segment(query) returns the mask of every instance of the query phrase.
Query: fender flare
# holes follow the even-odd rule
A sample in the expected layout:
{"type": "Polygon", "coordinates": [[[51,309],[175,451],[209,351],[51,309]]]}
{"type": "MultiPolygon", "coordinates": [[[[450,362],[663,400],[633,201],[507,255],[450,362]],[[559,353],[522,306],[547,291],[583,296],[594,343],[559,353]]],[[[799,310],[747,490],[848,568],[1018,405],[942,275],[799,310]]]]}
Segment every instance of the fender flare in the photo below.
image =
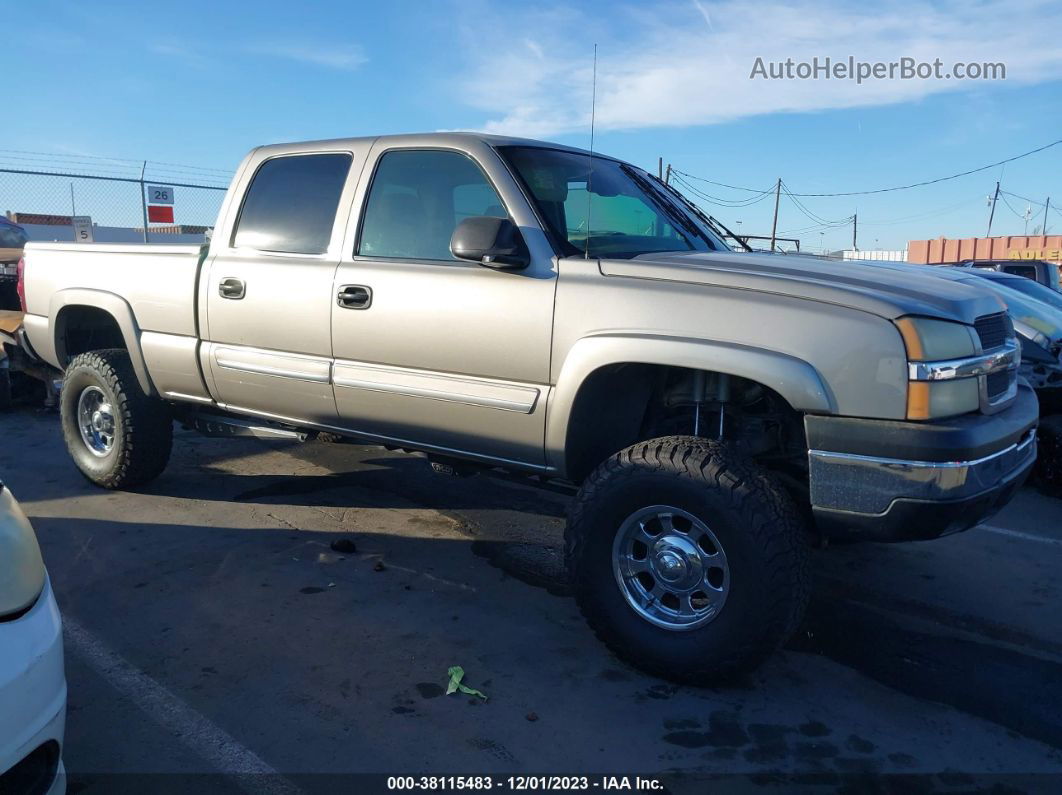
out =
{"type": "Polygon", "coordinates": [[[69,307],[82,306],[101,310],[109,314],[115,321],[121,333],[139,384],[147,395],[157,394],[148,372],[140,343],[141,330],[129,303],[115,293],[87,288],[69,288],[58,291],[52,295],[49,305],[49,316],[51,320],[54,360],[61,369],[65,369],[67,354],[64,338],[64,325],[61,321],[62,312],[69,307]]]}
{"type": "Polygon", "coordinates": [[[640,333],[607,333],[579,339],[570,349],[563,363],[548,405],[545,444],[548,464],[556,471],[566,473],[566,449],[569,421],[579,390],[589,377],[602,367],[627,363],[671,366],[712,371],[747,378],[774,389],[797,411],[813,413],[836,413],[836,400],[817,370],[808,362],[784,353],[731,342],[640,333]]]}

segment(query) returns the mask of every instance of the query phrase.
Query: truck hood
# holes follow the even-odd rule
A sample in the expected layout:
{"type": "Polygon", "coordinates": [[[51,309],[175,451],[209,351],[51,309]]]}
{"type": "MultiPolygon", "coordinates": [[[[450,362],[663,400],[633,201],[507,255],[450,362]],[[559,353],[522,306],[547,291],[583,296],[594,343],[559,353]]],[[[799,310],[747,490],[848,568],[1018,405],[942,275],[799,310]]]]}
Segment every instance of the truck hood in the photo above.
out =
{"type": "Polygon", "coordinates": [[[601,272],[606,276],[672,281],[725,288],[750,289],[854,308],[891,320],[904,315],[920,315],[970,323],[980,316],[1005,311],[1006,307],[994,293],[985,287],[939,276],[938,269],[927,266],[855,261],[832,261],[808,256],[728,252],[663,252],[638,256],[632,259],[599,261],[601,272]]]}

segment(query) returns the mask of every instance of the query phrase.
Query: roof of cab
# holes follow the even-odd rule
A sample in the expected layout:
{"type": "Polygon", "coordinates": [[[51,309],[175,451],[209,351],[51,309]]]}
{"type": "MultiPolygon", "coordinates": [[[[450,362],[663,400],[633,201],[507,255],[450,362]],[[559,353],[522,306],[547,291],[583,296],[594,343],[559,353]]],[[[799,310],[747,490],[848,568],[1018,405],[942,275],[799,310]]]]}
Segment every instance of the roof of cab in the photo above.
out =
{"type": "MultiPolygon", "coordinates": [[[[531,139],[474,132],[456,132],[443,132],[417,133],[343,138],[271,144],[258,147],[257,151],[273,154],[288,151],[334,150],[352,146],[365,146],[380,142],[395,145],[419,145],[423,146],[438,145],[455,145],[466,144],[471,141],[480,142],[492,147],[513,146],[523,146],[556,149],[589,155],[587,150],[561,144],[531,139]]],[[[594,157],[609,157],[595,152],[594,157]]]]}

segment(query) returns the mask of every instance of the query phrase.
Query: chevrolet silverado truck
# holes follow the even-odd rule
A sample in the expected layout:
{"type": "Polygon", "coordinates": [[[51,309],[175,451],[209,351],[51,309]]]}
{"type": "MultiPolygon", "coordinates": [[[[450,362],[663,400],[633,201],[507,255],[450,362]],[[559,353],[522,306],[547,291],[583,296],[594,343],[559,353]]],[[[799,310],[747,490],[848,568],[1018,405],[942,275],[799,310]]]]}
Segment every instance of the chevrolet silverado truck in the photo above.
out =
{"type": "Polygon", "coordinates": [[[910,269],[880,271],[816,259],[732,251],[709,216],[646,171],[613,158],[553,144],[494,136],[446,133],[323,141],[256,148],[244,159],[228,191],[208,247],[29,243],[23,268],[24,338],[32,354],[64,371],[60,422],[72,459],[88,479],[106,488],[132,488],[161,474],[170,455],[174,420],[206,432],[291,437],[325,433],[424,454],[441,469],[495,468],[568,481],[579,487],[568,516],[565,553],[578,603],[593,630],[616,654],[649,671],[681,681],[707,683],[752,668],[797,628],[809,594],[808,548],[826,538],[915,541],[969,529],[1009,501],[1036,459],[1037,398],[1016,374],[1021,352],[1004,306],[991,292],[910,269]]]}

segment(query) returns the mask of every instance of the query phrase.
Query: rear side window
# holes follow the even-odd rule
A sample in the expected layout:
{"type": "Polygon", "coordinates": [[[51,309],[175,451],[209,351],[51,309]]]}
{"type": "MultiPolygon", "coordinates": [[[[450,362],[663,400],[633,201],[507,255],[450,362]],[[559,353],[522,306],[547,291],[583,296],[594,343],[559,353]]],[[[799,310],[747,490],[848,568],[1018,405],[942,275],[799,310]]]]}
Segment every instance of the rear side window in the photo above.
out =
{"type": "Polygon", "coordinates": [[[1004,271],[1016,275],[1035,280],[1037,279],[1037,271],[1035,266],[1027,265],[1008,265],[1004,267],[1004,271]]]}
{"type": "Polygon", "coordinates": [[[256,173],[247,191],[233,240],[233,245],[267,251],[306,254],[320,254],[327,251],[335,220],[339,199],[350,168],[351,158],[350,154],[314,154],[273,158],[263,163],[256,173]]]}
{"type": "Polygon", "coordinates": [[[477,216],[508,217],[500,198],[477,164],[467,156],[457,152],[433,150],[399,150],[386,153],[380,159],[366,203],[357,255],[379,258],[453,261],[449,246],[454,229],[462,219],[477,216]]]}

